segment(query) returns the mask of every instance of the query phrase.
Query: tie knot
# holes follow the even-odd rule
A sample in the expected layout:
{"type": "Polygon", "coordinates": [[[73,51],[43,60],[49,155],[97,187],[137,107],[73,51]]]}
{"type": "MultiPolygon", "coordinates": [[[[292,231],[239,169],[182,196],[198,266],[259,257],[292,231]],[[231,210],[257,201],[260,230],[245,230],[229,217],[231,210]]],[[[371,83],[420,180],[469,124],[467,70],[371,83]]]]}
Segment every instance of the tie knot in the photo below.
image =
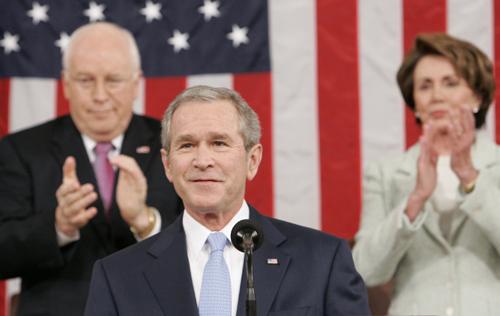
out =
{"type": "Polygon", "coordinates": [[[106,155],[112,150],[113,146],[111,142],[100,142],[98,143],[97,143],[94,149],[94,150],[97,156],[98,155],[104,154],[106,155]]]}
{"type": "Polygon", "coordinates": [[[217,233],[210,233],[210,234],[207,239],[209,243],[211,248],[211,252],[216,251],[223,251],[224,248],[227,242],[227,238],[224,234],[220,232],[215,232],[217,233]]]}

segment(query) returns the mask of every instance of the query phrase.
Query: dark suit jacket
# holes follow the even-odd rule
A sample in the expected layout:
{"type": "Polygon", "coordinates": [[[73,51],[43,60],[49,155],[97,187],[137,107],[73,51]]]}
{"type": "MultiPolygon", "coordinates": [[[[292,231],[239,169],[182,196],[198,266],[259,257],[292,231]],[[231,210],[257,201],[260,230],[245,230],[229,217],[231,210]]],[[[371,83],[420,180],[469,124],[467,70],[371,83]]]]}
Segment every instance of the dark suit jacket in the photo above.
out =
{"type": "MultiPolygon", "coordinates": [[[[254,276],[258,315],[370,315],[365,286],[360,276],[355,269],[350,251],[345,241],[318,231],[263,216],[251,208],[250,217],[260,223],[264,233],[264,243],[254,254],[254,276]],[[268,259],[277,259],[279,264],[268,264],[268,259]]],[[[131,315],[168,316],[173,315],[194,316],[198,314],[186,250],[185,234],[183,230],[181,216],[174,223],[161,233],[154,237],[96,262],[93,273],[85,315],[91,316],[131,315]]],[[[238,315],[244,315],[245,307],[246,279],[243,275],[238,307],[238,315]]]]}
{"type": "MultiPolygon", "coordinates": [[[[117,206],[113,201],[110,221],[106,220],[101,199],[95,202],[98,212],[95,218],[80,230],[81,240],[60,248],[57,243],[55,228],[55,209],[57,205],[55,193],[62,180],[62,164],[68,155],[76,157],[78,177],[81,183],[92,183],[97,188],[96,179],[80,134],[69,116],[64,116],[44,124],[7,136],[0,141],[0,255],[0,278],[22,277],[22,287],[18,315],[82,315],[88,291],[92,267],[96,260],[134,243],[135,239],[120,215],[117,206]]],[[[134,115],[125,134],[121,152],[135,158],[148,180],[147,204],[158,208],[162,216],[162,222],[165,226],[171,223],[182,210],[182,203],[165,177],[160,156],[160,123],[150,118],[134,115]],[[141,146],[150,146],[150,153],[138,153],[136,149],[141,146]]]]}

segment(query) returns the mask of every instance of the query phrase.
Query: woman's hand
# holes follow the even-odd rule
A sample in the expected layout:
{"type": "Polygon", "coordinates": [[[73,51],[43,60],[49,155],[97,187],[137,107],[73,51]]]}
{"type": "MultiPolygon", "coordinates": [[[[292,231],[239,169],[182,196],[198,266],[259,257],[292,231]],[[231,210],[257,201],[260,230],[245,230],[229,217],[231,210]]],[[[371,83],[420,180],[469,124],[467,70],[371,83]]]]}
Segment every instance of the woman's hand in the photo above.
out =
{"type": "Polygon", "coordinates": [[[423,129],[423,133],[419,140],[421,148],[420,149],[420,154],[417,163],[417,176],[415,188],[410,195],[407,202],[406,214],[412,222],[418,215],[427,199],[431,196],[436,186],[437,180],[437,166],[438,154],[434,147],[433,140],[435,136],[436,130],[432,123],[425,123],[423,129]]]}
{"type": "Polygon", "coordinates": [[[471,154],[471,149],[475,139],[475,122],[473,114],[469,107],[464,106],[451,112],[451,127],[449,131],[451,142],[451,167],[463,186],[473,183],[477,177],[479,173],[473,166],[471,154]]]}

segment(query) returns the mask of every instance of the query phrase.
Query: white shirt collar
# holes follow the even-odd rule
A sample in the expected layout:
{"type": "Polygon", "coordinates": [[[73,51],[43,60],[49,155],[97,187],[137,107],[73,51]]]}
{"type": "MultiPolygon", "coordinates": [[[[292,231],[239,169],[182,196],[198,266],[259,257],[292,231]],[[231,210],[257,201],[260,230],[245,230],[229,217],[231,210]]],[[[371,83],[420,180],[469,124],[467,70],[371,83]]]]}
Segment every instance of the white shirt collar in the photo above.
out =
{"type": "MultiPolygon", "coordinates": [[[[184,210],[183,217],[183,227],[186,234],[186,241],[187,249],[188,253],[196,257],[202,250],[211,231],[207,228],[194,219],[188,212],[184,210]]],[[[247,203],[245,200],[239,210],[226,226],[220,231],[225,234],[229,241],[231,240],[231,231],[235,224],[241,220],[245,219],[249,219],[249,208],[247,203]]]]}
{"type": "MultiPolygon", "coordinates": [[[[82,133],[81,136],[87,153],[90,161],[92,162],[95,160],[95,156],[94,149],[97,143],[96,141],[91,138],[87,135],[82,133]]],[[[110,141],[113,144],[114,148],[112,151],[113,156],[114,155],[120,153],[124,137],[124,133],[119,135],[110,141]]]]}

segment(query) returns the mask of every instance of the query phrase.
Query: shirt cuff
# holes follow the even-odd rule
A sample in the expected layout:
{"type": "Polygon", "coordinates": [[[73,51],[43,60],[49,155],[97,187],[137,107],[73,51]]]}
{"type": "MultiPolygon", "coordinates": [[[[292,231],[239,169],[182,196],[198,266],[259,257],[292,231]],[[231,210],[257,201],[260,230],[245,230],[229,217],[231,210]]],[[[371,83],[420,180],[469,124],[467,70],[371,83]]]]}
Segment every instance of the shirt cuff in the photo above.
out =
{"type": "Polygon", "coordinates": [[[62,232],[57,229],[57,227],[54,229],[56,230],[57,238],[57,242],[59,247],[62,247],[68,245],[68,244],[79,240],[80,238],[80,234],[79,230],[75,236],[69,236],[62,232]]]}
{"type": "Polygon", "coordinates": [[[405,211],[406,211],[405,207],[403,205],[403,207],[399,213],[399,217],[398,224],[399,222],[399,227],[413,232],[419,230],[423,224],[427,216],[428,211],[425,208],[420,211],[417,216],[413,222],[411,222],[405,211]]]}
{"type": "Polygon", "coordinates": [[[151,210],[152,210],[155,217],[155,224],[151,232],[146,236],[145,236],[142,238],[136,234],[134,232],[134,236],[137,241],[141,241],[150,237],[160,232],[161,228],[161,222],[162,224],[161,216],[159,212],[156,208],[152,207],[151,210]]]}

